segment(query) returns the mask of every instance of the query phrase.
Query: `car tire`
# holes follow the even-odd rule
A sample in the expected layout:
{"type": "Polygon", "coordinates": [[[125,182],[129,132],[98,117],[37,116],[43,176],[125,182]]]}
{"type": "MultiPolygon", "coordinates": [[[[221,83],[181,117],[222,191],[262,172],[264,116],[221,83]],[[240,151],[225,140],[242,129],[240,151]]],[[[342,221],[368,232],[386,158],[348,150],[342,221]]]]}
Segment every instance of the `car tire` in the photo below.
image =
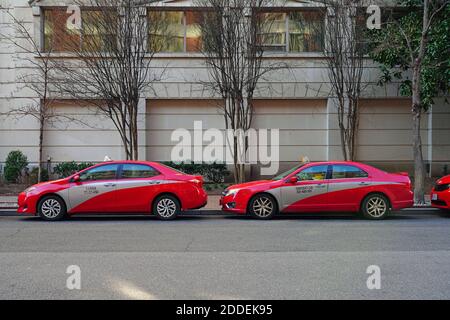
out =
{"type": "Polygon", "coordinates": [[[153,205],[153,214],[161,220],[171,220],[175,219],[181,210],[180,203],[178,199],[171,195],[163,195],[156,198],[153,205]]]}
{"type": "Polygon", "coordinates": [[[266,194],[261,194],[254,196],[251,200],[249,204],[249,211],[250,215],[258,219],[263,220],[268,220],[272,218],[278,211],[278,207],[276,201],[270,196],[266,194]]]}
{"type": "Polygon", "coordinates": [[[39,201],[38,206],[38,213],[41,218],[47,221],[56,221],[61,220],[66,217],[67,213],[66,206],[64,202],[60,197],[51,195],[43,198],[39,201]]]}
{"type": "Polygon", "coordinates": [[[372,220],[381,220],[387,217],[390,213],[390,205],[389,201],[385,195],[379,194],[371,194],[366,197],[363,201],[361,207],[361,211],[364,217],[364,218],[372,220]]]}

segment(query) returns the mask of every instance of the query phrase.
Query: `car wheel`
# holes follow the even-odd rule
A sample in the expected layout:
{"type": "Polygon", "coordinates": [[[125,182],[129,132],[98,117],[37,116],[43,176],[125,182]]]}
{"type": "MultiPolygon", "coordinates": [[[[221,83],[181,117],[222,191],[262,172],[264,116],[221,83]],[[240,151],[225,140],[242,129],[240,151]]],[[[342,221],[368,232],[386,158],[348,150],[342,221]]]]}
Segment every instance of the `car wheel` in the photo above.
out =
{"type": "Polygon", "coordinates": [[[153,208],[153,212],[159,219],[164,220],[170,220],[175,219],[179,212],[180,212],[181,208],[179,201],[173,196],[169,195],[164,195],[157,198],[154,202],[153,208]]]}
{"type": "Polygon", "coordinates": [[[47,196],[40,200],[38,204],[38,213],[41,218],[48,221],[55,221],[63,219],[66,215],[67,211],[66,206],[63,200],[56,196],[47,196]]]}
{"type": "Polygon", "coordinates": [[[361,210],[365,218],[375,220],[380,220],[385,218],[390,212],[390,207],[388,199],[384,195],[378,194],[373,194],[366,197],[363,202],[361,210]]]}
{"type": "Polygon", "coordinates": [[[249,205],[249,213],[254,217],[265,220],[271,219],[276,213],[278,209],[275,200],[271,197],[264,194],[254,196],[249,205]]]}

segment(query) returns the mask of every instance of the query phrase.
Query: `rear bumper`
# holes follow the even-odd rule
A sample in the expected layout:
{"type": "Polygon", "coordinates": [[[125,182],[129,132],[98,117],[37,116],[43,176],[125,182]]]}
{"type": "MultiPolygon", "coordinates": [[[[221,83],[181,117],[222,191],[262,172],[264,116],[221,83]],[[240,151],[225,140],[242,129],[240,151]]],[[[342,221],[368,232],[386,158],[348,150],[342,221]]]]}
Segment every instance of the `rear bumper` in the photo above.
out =
{"type": "Polygon", "coordinates": [[[407,208],[410,208],[414,206],[414,201],[413,199],[411,200],[397,201],[392,204],[392,209],[395,210],[399,210],[407,208]]]}
{"type": "Polygon", "coordinates": [[[207,205],[207,201],[206,201],[201,205],[197,207],[193,208],[189,209],[191,210],[195,210],[200,209],[206,206],[207,205]]]}
{"type": "Polygon", "coordinates": [[[191,199],[187,204],[186,207],[183,208],[183,210],[194,210],[202,208],[205,206],[206,206],[208,198],[207,193],[201,188],[199,188],[195,197],[195,200],[191,199]]]}

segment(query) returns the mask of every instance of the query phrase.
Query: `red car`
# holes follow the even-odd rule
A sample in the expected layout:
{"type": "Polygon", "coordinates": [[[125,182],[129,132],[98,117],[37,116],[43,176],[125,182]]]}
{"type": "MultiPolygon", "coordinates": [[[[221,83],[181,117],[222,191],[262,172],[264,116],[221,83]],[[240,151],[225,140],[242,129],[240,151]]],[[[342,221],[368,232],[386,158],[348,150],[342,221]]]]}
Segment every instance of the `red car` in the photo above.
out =
{"type": "Polygon", "coordinates": [[[19,207],[18,213],[37,215],[46,220],[58,220],[68,215],[92,213],[139,213],[154,214],[159,218],[165,220],[173,219],[182,210],[195,209],[204,206],[207,201],[207,196],[202,187],[203,183],[203,178],[182,173],[159,163],[138,161],[112,161],[96,165],[79,172],[67,178],[35,185],[27,189],[19,195],[18,202],[19,207]]]}
{"type": "Polygon", "coordinates": [[[433,207],[450,210],[450,175],[447,175],[436,181],[436,183],[432,190],[431,195],[431,202],[433,207]]]}
{"type": "Polygon", "coordinates": [[[388,173],[365,164],[354,162],[318,162],[316,163],[303,163],[296,167],[269,180],[257,181],[230,186],[223,193],[220,202],[224,211],[240,214],[248,213],[259,219],[269,219],[278,212],[285,213],[331,211],[362,212],[367,219],[382,219],[392,211],[413,206],[413,193],[411,189],[411,181],[406,173],[388,173]]]}

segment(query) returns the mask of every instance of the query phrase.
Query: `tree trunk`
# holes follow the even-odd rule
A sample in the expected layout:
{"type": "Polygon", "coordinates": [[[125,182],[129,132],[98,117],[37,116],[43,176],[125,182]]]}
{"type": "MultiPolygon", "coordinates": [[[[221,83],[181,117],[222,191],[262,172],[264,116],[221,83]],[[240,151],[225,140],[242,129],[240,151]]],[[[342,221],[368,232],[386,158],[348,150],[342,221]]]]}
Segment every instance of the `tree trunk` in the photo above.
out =
{"type": "Polygon", "coordinates": [[[41,181],[42,172],[43,154],[43,145],[44,133],[44,129],[45,119],[42,113],[41,114],[40,118],[39,131],[39,143],[38,150],[39,148],[38,155],[38,173],[37,182],[40,183],[41,181]]]}
{"type": "Polygon", "coordinates": [[[422,111],[421,107],[420,86],[420,69],[417,65],[413,68],[412,85],[412,100],[413,134],[413,147],[414,169],[414,202],[417,204],[425,204],[424,191],[425,169],[422,150],[421,131],[421,117],[422,111]]]}
{"type": "Polygon", "coordinates": [[[345,134],[345,129],[344,127],[340,125],[340,133],[341,143],[342,153],[345,161],[349,160],[348,159],[347,150],[347,144],[345,134]]]}
{"type": "Polygon", "coordinates": [[[139,154],[138,138],[137,123],[137,119],[135,118],[134,120],[135,122],[133,130],[133,160],[138,160],[139,154]]]}

